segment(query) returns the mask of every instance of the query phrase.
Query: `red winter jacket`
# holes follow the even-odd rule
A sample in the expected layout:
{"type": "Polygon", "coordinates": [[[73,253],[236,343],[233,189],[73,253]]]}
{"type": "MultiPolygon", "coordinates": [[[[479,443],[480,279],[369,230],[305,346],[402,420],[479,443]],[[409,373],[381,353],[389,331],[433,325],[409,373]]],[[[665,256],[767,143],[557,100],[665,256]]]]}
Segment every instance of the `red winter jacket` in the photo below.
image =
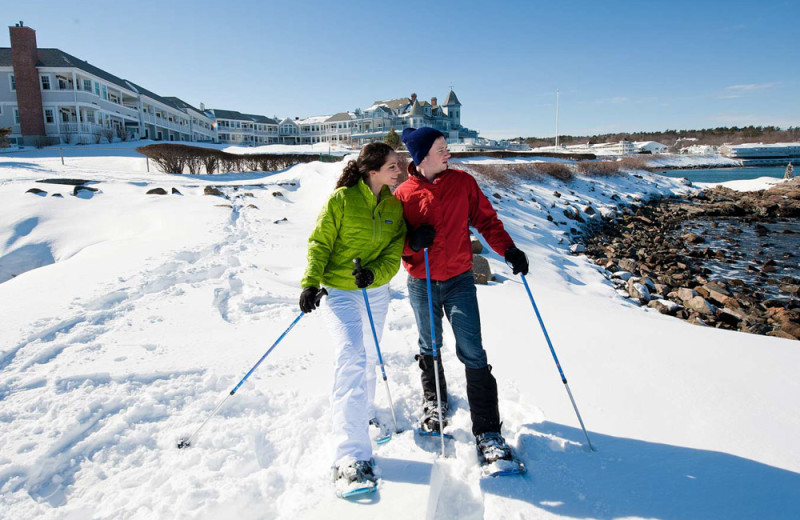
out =
{"type": "MultiPolygon", "coordinates": [[[[434,243],[429,249],[429,258],[432,280],[443,281],[470,270],[472,266],[472,253],[469,226],[476,228],[499,255],[503,256],[508,248],[514,244],[492,206],[472,176],[462,170],[446,169],[431,182],[417,173],[411,173],[410,177],[395,190],[394,194],[403,204],[404,216],[409,226],[409,232],[424,224],[432,225],[436,232],[434,243]]],[[[403,263],[410,275],[416,278],[426,278],[424,251],[414,252],[406,242],[402,257],[403,263]]]]}

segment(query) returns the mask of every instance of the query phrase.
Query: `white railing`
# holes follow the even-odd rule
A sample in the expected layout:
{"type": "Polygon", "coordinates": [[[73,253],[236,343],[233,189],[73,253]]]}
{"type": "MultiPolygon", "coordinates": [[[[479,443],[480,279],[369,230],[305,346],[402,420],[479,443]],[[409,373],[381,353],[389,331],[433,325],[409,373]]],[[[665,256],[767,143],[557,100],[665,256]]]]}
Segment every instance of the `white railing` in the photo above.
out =
{"type": "Polygon", "coordinates": [[[102,125],[91,123],[73,123],[75,122],[65,123],[61,122],[60,125],[60,129],[62,133],[87,134],[92,134],[92,135],[105,129],[102,125]]]}

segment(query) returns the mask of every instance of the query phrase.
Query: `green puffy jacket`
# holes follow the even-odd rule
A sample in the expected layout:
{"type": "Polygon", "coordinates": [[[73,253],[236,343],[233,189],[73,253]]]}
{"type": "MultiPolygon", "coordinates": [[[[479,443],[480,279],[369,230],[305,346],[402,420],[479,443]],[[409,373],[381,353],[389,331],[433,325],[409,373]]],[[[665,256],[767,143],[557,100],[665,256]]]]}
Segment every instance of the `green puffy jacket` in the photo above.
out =
{"type": "Polygon", "coordinates": [[[309,238],[308,263],[302,282],[302,288],[326,286],[346,290],[357,289],[352,272],[354,268],[354,258],[362,258],[362,267],[370,269],[374,275],[373,288],[388,283],[399,269],[406,231],[401,202],[392,195],[387,185],[381,191],[380,202],[363,180],[359,180],[358,185],[336,189],[319,215],[314,230],[309,238]]]}

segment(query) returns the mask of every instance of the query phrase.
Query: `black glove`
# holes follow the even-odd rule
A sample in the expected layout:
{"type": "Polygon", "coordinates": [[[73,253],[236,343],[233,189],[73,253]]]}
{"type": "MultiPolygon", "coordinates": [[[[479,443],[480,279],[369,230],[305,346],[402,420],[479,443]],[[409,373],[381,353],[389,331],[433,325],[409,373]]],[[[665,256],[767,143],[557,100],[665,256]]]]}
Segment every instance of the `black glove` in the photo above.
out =
{"type": "Polygon", "coordinates": [[[354,275],[356,286],[362,289],[367,287],[374,282],[374,273],[370,270],[366,268],[362,268],[359,264],[352,272],[353,277],[354,275]]]}
{"type": "Polygon", "coordinates": [[[433,244],[436,233],[434,227],[428,224],[424,224],[411,231],[408,234],[408,243],[410,248],[415,252],[417,252],[425,248],[429,248],[433,244]]]}
{"type": "Polygon", "coordinates": [[[517,274],[528,275],[529,263],[527,257],[524,252],[520,250],[515,246],[510,246],[505,253],[505,261],[511,264],[513,270],[513,274],[517,274]]]}
{"type": "Polygon", "coordinates": [[[318,289],[314,287],[308,287],[302,290],[299,302],[300,309],[305,313],[309,313],[319,306],[322,294],[318,299],[318,289]]]}

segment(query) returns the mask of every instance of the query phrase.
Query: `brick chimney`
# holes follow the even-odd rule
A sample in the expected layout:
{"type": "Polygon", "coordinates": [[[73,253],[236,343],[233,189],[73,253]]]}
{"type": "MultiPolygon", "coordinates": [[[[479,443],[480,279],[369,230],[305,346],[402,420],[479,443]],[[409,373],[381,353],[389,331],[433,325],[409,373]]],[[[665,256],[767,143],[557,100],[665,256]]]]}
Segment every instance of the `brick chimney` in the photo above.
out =
{"type": "Polygon", "coordinates": [[[432,97],[431,100],[431,104],[433,108],[436,108],[437,106],[437,97],[432,97]]]}
{"type": "Polygon", "coordinates": [[[44,114],[41,95],[39,75],[36,65],[38,61],[38,54],[35,29],[23,26],[21,22],[13,27],[9,27],[14,77],[21,132],[22,136],[45,136],[44,114]]]}
{"type": "Polygon", "coordinates": [[[411,96],[411,101],[412,105],[416,100],[417,98],[417,94],[416,93],[412,93],[411,96]]]}

